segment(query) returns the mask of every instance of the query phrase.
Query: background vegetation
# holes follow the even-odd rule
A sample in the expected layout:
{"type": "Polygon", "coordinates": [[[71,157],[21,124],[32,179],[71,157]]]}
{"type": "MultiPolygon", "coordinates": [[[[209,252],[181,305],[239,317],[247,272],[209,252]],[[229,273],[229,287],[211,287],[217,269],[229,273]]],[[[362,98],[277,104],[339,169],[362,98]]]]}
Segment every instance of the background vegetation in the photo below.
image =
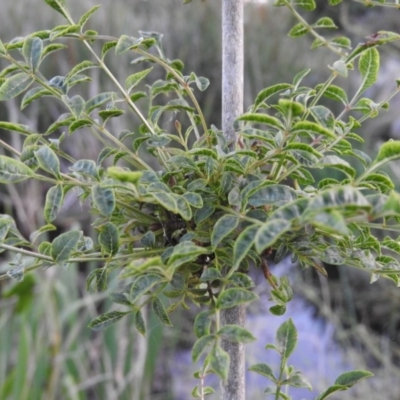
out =
{"type": "MultiPolygon", "coordinates": [[[[32,275],[21,283],[0,282],[0,398],[16,400],[30,399],[177,399],[171,377],[170,356],[193,340],[187,333],[192,323],[190,313],[176,314],[176,327],[163,330],[156,321],[150,321],[150,336],[145,339],[136,333],[126,319],[101,334],[94,333],[85,326],[107,302],[102,294],[88,295],[85,291],[85,277],[93,265],[83,265],[66,271],[55,268],[32,275]],[[145,340],[151,342],[146,353],[145,340]]],[[[356,368],[369,368],[379,377],[371,382],[366,381],[347,396],[371,399],[378,398],[384,387],[386,399],[398,399],[400,370],[399,365],[400,353],[399,314],[400,292],[386,281],[370,286],[367,277],[344,268],[328,267],[331,280],[320,279],[308,270],[295,276],[295,291],[315,306],[315,313],[335,324],[337,341],[347,350],[349,364],[356,368]]],[[[117,36],[123,33],[135,33],[139,30],[152,30],[164,33],[165,49],[169,57],[186,60],[186,68],[209,78],[212,83],[201,99],[208,120],[220,127],[220,5],[218,1],[195,2],[189,7],[182,6],[180,0],[118,0],[103,0],[101,9],[90,22],[117,36]]],[[[260,89],[276,82],[291,81],[295,73],[310,66],[321,75],[327,74],[328,54],[321,50],[315,52],[313,57],[303,57],[310,45],[306,38],[294,40],[284,37],[291,25],[286,12],[261,4],[248,4],[246,8],[245,107],[250,104],[260,89]]],[[[0,36],[7,40],[40,29],[51,28],[59,22],[41,0],[20,0],[2,5],[0,36]]],[[[41,225],[41,211],[45,190],[36,181],[25,184],[0,188],[0,213],[14,213],[23,234],[28,235],[41,225]]],[[[399,31],[397,14],[388,10],[366,9],[356,5],[348,6],[345,1],[332,16],[357,42],[381,29],[399,31]]],[[[394,104],[387,114],[373,121],[363,133],[368,152],[374,153],[380,140],[400,137],[400,124],[386,122],[395,120],[396,108],[394,104]]],[[[67,202],[56,222],[61,229],[70,227],[90,229],[90,216],[72,199],[67,202]]],[[[32,127],[46,125],[60,114],[56,104],[42,102],[31,105],[25,115],[32,127]]],[[[393,72],[399,65],[399,52],[395,45],[386,46],[386,55],[378,93],[371,95],[379,100],[387,91],[386,82],[398,78],[393,72]]],[[[92,138],[75,135],[73,145],[68,151],[76,158],[93,158],[99,153],[99,143],[92,138]]],[[[47,74],[53,76],[67,71],[83,57],[76,48],[65,57],[65,52],[54,58],[47,74]]],[[[1,103],[0,120],[17,121],[18,104],[1,103]]],[[[75,17],[96,4],[97,0],[69,1],[75,17]]],[[[1,131],[1,139],[11,141],[14,148],[22,147],[17,136],[8,136],[1,131]]],[[[119,63],[112,67],[117,76],[130,66],[119,63]]],[[[91,78],[106,91],[105,84],[94,70],[91,78]]],[[[8,260],[2,258],[0,272],[6,271],[8,260]]],[[[395,166],[391,173],[397,176],[395,166]]],[[[94,84],[89,90],[97,91],[94,84]]]]}

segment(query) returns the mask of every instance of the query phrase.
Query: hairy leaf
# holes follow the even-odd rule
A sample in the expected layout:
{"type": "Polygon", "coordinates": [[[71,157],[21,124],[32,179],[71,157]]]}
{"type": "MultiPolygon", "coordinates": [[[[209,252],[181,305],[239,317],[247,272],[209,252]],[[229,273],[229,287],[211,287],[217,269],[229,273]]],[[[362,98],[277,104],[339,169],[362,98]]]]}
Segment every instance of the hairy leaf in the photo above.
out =
{"type": "Polygon", "coordinates": [[[70,231],[62,234],[53,240],[51,249],[53,258],[58,264],[62,264],[66,263],[69,259],[71,254],[75,250],[80,239],[82,235],[82,231],[70,231]]]}
{"type": "Polygon", "coordinates": [[[255,239],[255,246],[258,253],[260,254],[266,249],[270,247],[276,243],[276,242],[286,231],[290,229],[291,225],[289,221],[282,219],[274,219],[269,221],[268,221],[259,228],[256,234],[255,239]]]}
{"type": "Polygon", "coordinates": [[[12,76],[5,81],[0,87],[0,101],[4,101],[9,100],[17,96],[27,89],[33,82],[34,78],[24,72],[20,72],[12,76]]]}
{"type": "Polygon", "coordinates": [[[98,238],[99,243],[103,252],[111,256],[115,255],[118,251],[119,247],[119,235],[117,227],[113,223],[108,222],[102,226],[99,233],[98,238]]]}
{"type": "Polygon", "coordinates": [[[359,91],[360,93],[364,91],[371,86],[376,82],[379,70],[380,58],[379,53],[377,49],[373,47],[364,52],[360,57],[359,62],[359,70],[361,75],[363,79],[359,91]]]}
{"type": "Polygon", "coordinates": [[[234,230],[235,230],[239,223],[239,217],[234,215],[225,215],[217,221],[214,227],[211,237],[211,243],[214,248],[217,247],[220,242],[234,230]]]}
{"type": "Polygon", "coordinates": [[[277,346],[283,358],[287,360],[295,348],[297,344],[297,331],[293,323],[292,319],[290,319],[283,323],[278,329],[276,337],[277,346]]]}
{"type": "Polygon", "coordinates": [[[0,183],[14,183],[22,181],[28,179],[34,175],[33,171],[27,166],[20,161],[6,156],[0,155],[0,183]]]}
{"type": "Polygon", "coordinates": [[[225,309],[234,307],[243,304],[254,301],[259,298],[257,295],[250,291],[242,288],[231,288],[223,291],[219,296],[216,305],[216,309],[225,309]]]}
{"type": "Polygon", "coordinates": [[[103,330],[113,324],[119,320],[124,316],[130,312],[128,312],[111,311],[105,314],[103,314],[96,318],[91,321],[88,326],[91,329],[95,331],[99,331],[103,330]]]}
{"type": "Polygon", "coordinates": [[[63,193],[63,189],[62,185],[57,185],[50,188],[47,193],[45,202],[44,211],[44,216],[47,222],[49,223],[55,220],[58,214],[62,204],[64,195],[63,193]]]}

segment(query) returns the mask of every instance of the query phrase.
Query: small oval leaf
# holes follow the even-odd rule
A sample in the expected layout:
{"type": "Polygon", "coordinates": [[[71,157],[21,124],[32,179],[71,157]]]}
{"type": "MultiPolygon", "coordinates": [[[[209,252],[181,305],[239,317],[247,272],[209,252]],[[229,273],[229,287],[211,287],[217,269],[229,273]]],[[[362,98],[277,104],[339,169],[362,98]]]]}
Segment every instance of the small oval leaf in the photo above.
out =
{"type": "Polygon", "coordinates": [[[119,247],[119,235],[118,230],[114,224],[108,222],[102,226],[99,233],[98,240],[102,250],[102,252],[111,256],[115,255],[118,251],[119,247]]]}
{"type": "Polygon", "coordinates": [[[79,241],[82,235],[82,231],[70,231],[60,235],[52,241],[51,254],[54,260],[59,264],[63,264],[67,262],[71,254],[76,248],[79,241]]]}
{"type": "Polygon", "coordinates": [[[95,331],[99,331],[103,330],[113,324],[119,320],[124,316],[130,312],[128,312],[111,311],[111,312],[106,313],[99,316],[91,321],[88,326],[91,329],[95,331]]]}
{"type": "Polygon", "coordinates": [[[239,288],[229,288],[221,293],[218,298],[216,305],[216,309],[223,309],[230,308],[256,300],[259,297],[255,294],[245,289],[239,288]]]}
{"type": "Polygon", "coordinates": [[[46,198],[44,210],[44,216],[47,223],[49,223],[55,220],[58,214],[63,201],[64,194],[63,193],[63,189],[62,185],[57,185],[50,188],[46,194],[46,198]]]}

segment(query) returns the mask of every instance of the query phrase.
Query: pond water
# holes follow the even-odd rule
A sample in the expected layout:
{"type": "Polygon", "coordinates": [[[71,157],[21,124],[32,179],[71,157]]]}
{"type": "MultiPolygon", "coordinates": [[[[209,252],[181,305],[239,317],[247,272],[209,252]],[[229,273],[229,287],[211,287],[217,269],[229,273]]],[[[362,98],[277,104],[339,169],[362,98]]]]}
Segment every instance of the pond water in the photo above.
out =
{"type": "MultiPolygon", "coordinates": [[[[279,355],[272,350],[265,350],[265,344],[274,343],[276,331],[283,322],[292,318],[298,332],[298,345],[289,360],[289,364],[294,366],[295,370],[300,370],[313,386],[313,391],[299,388],[291,388],[289,393],[294,400],[311,399],[332,384],[339,375],[352,369],[351,365],[347,363],[343,352],[334,339],[335,328],[332,324],[316,316],[314,307],[300,297],[296,297],[288,304],[287,311],[284,316],[279,317],[269,314],[268,309],[271,304],[267,295],[263,294],[260,299],[260,303],[266,305],[254,313],[248,313],[246,326],[258,340],[246,346],[246,352],[247,368],[251,365],[264,362],[271,366],[274,371],[278,371],[279,355]]],[[[173,385],[176,400],[187,400],[188,395],[197,382],[192,376],[197,367],[192,365],[190,351],[180,351],[175,355],[174,366],[175,370],[173,376],[180,378],[174,380],[173,385]]],[[[265,399],[264,389],[270,384],[269,380],[258,374],[251,372],[247,372],[246,383],[246,398],[254,400],[265,399]]],[[[213,387],[218,391],[218,381],[211,376],[206,384],[213,387]]],[[[294,267],[290,265],[289,260],[285,260],[283,267],[278,269],[284,273],[294,267]]],[[[209,397],[211,400],[220,398],[217,394],[209,397]]]]}

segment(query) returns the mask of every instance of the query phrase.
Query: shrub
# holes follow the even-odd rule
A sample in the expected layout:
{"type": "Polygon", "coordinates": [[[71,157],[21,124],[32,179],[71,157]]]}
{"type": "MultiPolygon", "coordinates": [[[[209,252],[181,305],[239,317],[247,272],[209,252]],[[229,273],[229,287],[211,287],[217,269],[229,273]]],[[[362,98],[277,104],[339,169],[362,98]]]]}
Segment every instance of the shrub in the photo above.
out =
{"type": "MultiPolygon", "coordinates": [[[[236,324],[220,325],[220,311],[258,300],[251,288],[255,285],[248,273],[251,268],[261,268],[271,287],[272,314],[282,315],[293,296],[288,277],[276,278],[268,268],[271,255],[277,263],[289,254],[303,268],[311,267],[326,276],[323,263],[352,266],[369,272],[373,281],[382,276],[399,284],[399,241],[388,236],[381,243],[374,234],[375,230],[399,231],[400,198],[391,179],[382,169],[387,163],[400,157],[400,142],[390,141],[382,145],[374,160],[353,145],[364,140],[358,132],[365,121],[376,116],[398,92],[398,81],[389,96],[378,104],[364,95],[376,81],[379,68],[379,46],[400,38],[398,34],[385,31],[378,32],[353,49],[349,40],[343,37],[327,39],[317,32],[336,27],[330,18],[324,17],[309,25],[297,9],[313,10],[316,2],[278,0],[276,5],[287,7],[299,21],[288,34],[295,37],[310,33],[315,37],[313,47],[327,46],[339,59],[332,64],[330,78],[314,87],[305,86],[303,80],[310,70],[299,71],[291,83],[278,83],[262,90],[246,113],[236,119],[237,142],[229,142],[222,131],[206,122],[194,92],[207,90],[208,79],[192,73],[185,75],[182,61],[168,59],[162,50],[161,35],[154,32],[140,32],[140,38],[124,35],[116,39],[85,28],[85,24],[99,6],[93,7],[75,23],[61,0],[44,0],[66,18],[66,24],[0,45],[0,57],[10,63],[0,74],[0,101],[8,101],[22,94],[21,109],[46,96],[64,104],[65,112],[43,132],[38,132],[23,124],[7,121],[0,122],[0,128],[20,134],[25,138],[21,151],[0,140],[8,155],[0,155],[0,182],[7,185],[33,178],[49,184],[44,206],[45,225],[31,235],[29,242],[19,232],[13,219],[6,214],[0,217],[0,249],[17,253],[7,276],[20,281],[25,274],[38,268],[54,266],[68,267],[71,263],[96,261],[101,265],[87,276],[87,290],[106,291],[110,274],[118,274],[121,283],[109,293],[111,300],[122,307],[98,316],[88,325],[94,330],[102,330],[129,314],[134,315],[136,330],[145,335],[143,308],[149,305],[162,323],[171,325],[169,314],[179,307],[200,306],[205,309],[197,314],[193,330],[198,338],[192,349],[193,362],[203,361],[193,396],[202,398],[213,390],[204,386],[204,376],[213,372],[226,381],[229,367],[229,355],[221,346],[221,340],[244,343],[255,340],[250,331],[236,324]],[[39,240],[42,234],[57,230],[54,222],[66,196],[72,190],[82,202],[89,202],[97,235],[92,238],[75,229],[56,235],[52,242],[39,240]],[[66,50],[65,38],[78,40],[89,52],[90,58],[76,65],[64,76],[45,77],[40,71],[41,64],[54,52],[66,50]],[[63,142],[74,140],[72,135],[91,133],[105,145],[96,159],[75,159],[63,151],[63,142]],[[79,94],[79,88],[91,81],[84,71],[98,68],[115,84],[115,92],[102,92],[87,100],[79,94]],[[127,75],[124,83],[119,82],[107,66],[107,57],[113,53],[117,58],[135,54],[134,65],[146,64],[145,68],[127,75]],[[347,77],[356,65],[360,80],[359,89],[350,97],[334,82],[338,76],[347,77]],[[112,120],[133,112],[140,124],[137,130],[112,131],[112,120]],[[314,170],[338,170],[343,179],[324,178],[316,182],[314,170]],[[344,110],[336,117],[325,104],[324,97],[341,103],[344,110]],[[166,78],[150,82],[153,68],[163,68],[166,78]],[[103,43],[99,54],[93,49],[94,42],[103,43]]],[[[300,373],[287,365],[287,360],[296,345],[297,333],[290,319],[278,329],[276,345],[270,346],[281,354],[282,361],[278,379],[267,364],[258,364],[250,369],[271,379],[276,387],[268,391],[278,398],[290,398],[280,391],[283,385],[311,387],[300,373]]],[[[370,375],[364,371],[355,371],[340,376],[335,384],[317,398],[322,400],[370,375]]]]}

